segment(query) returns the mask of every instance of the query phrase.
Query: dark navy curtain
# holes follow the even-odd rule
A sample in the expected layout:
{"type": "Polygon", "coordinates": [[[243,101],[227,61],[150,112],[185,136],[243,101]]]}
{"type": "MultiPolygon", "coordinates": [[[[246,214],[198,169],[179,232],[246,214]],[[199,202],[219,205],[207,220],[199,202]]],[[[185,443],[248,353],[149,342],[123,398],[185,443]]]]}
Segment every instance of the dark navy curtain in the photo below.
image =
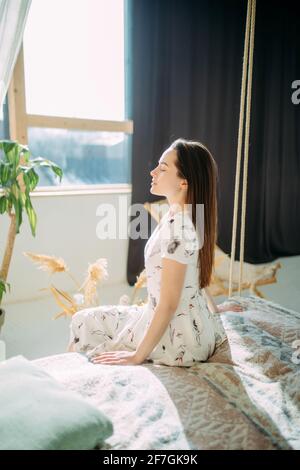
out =
{"type": "MultiPolygon", "coordinates": [[[[219,168],[219,223],[218,244],[225,252],[230,253],[241,80],[247,2],[242,0],[129,0],[131,24],[131,43],[132,116],[134,123],[132,158],[132,203],[142,203],[157,199],[149,193],[150,179],[149,172],[168,145],[178,137],[202,141],[212,152],[219,168]]],[[[297,3],[291,0],[281,1],[258,0],[255,43],[249,166],[245,252],[245,261],[255,263],[272,261],[278,257],[300,253],[300,194],[299,190],[300,172],[300,105],[292,103],[292,83],[300,78],[300,17],[297,13],[297,3]]],[[[127,274],[129,284],[133,284],[144,266],[144,252],[145,240],[137,239],[129,242],[127,274]]],[[[236,258],[240,254],[237,246],[236,258]]]]}

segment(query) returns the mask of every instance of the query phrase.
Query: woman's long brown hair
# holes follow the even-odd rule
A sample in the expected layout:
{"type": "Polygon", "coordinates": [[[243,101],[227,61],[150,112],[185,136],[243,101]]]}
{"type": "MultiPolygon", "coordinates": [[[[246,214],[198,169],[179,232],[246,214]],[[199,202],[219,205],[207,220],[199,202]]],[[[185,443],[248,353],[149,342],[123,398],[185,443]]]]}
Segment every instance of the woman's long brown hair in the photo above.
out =
{"type": "Polygon", "coordinates": [[[192,217],[193,223],[196,229],[196,224],[197,204],[204,204],[204,240],[198,256],[199,278],[199,288],[205,288],[210,284],[214,260],[214,254],[217,235],[217,166],[215,161],[208,149],[200,142],[190,141],[183,139],[178,139],[171,144],[170,148],[175,149],[177,154],[176,166],[178,170],[178,176],[187,180],[188,184],[187,197],[185,203],[191,205],[192,209],[192,217]]]}

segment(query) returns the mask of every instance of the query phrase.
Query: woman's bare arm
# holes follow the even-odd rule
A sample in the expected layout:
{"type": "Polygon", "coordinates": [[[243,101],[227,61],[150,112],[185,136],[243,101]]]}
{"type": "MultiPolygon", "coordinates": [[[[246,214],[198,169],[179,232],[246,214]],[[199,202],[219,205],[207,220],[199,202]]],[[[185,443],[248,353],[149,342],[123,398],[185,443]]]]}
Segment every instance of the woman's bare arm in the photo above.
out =
{"type": "Polygon", "coordinates": [[[166,258],[162,258],[161,286],[159,303],[155,309],[153,318],[143,339],[136,350],[136,356],[139,361],[142,361],[146,359],[156,346],[162,337],[176,310],[179,303],[186,273],[187,265],[166,258]]]}
{"type": "Polygon", "coordinates": [[[210,293],[208,288],[207,287],[203,289],[206,297],[208,306],[210,311],[213,313],[220,313],[228,311],[233,311],[240,312],[244,310],[243,307],[237,304],[225,302],[221,303],[223,304],[216,305],[213,298],[210,293]]]}

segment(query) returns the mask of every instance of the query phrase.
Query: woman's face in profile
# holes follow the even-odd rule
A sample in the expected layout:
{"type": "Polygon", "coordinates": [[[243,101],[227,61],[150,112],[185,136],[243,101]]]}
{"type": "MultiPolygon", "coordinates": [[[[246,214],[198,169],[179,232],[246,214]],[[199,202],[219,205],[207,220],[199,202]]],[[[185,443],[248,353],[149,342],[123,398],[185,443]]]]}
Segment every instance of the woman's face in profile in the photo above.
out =
{"type": "Polygon", "coordinates": [[[175,164],[177,157],[176,150],[168,148],[162,155],[158,162],[158,165],[149,173],[152,177],[152,181],[150,189],[150,192],[155,195],[164,196],[169,198],[174,196],[181,190],[185,180],[181,179],[177,174],[178,170],[175,164]]]}

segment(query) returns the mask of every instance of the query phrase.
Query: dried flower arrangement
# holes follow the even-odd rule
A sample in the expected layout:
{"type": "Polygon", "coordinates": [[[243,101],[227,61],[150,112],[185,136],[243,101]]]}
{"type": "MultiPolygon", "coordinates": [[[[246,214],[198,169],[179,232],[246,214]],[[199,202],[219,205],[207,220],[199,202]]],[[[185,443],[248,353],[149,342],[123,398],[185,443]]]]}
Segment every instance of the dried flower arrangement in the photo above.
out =
{"type": "Polygon", "coordinates": [[[62,316],[73,315],[79,310],[97,305],[99,302],[97,291],[97,287],[102,281],[108,277],[107,266],[107,260],[104,258],[100,258],[93,263],[89,264],[86,276],[81,286],[71,273],[64,260],[63,259],[52,256],[37,254],[29,252],[24,252],[25,256],[38,265],[38,269],[49,272],[52,275],[59,272],[65,272],[72,280],[75,284],[78,292],[73,296],[51,284],[49,288],[45,289],[50,291],[57,303],[62,309],[62,311],[55,315],[55,319],[62,316]]]}

